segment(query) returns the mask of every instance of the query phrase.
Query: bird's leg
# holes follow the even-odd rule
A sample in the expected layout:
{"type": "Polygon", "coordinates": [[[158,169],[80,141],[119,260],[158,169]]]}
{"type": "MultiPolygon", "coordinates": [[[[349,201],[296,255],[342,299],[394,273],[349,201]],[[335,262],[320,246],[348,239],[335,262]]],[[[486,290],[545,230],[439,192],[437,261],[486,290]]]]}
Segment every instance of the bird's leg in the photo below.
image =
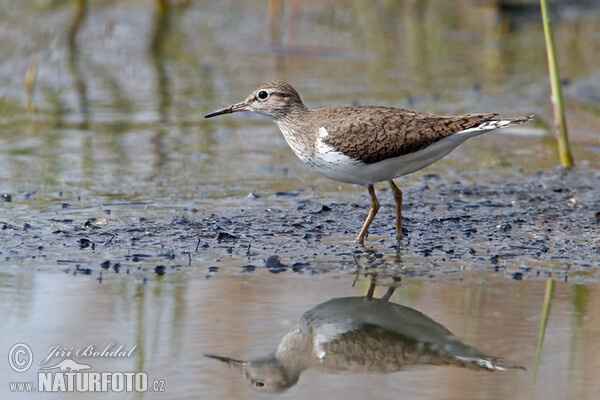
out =
{"type": "Polygon", "coordinates": [[[399,242],[402,238],[402,209],[401,211],[402,203],[402,192],[396,185],[393,180],[389,180],[388,182],[391,188],[394,193],[394,196],[396,204],[396,212],[397,216],[396,225],[396,237],[399,242]]]}
{"type": "Polygon", "coordinates": [[[377,198],[375,192],[374,187],[371,183],[370,185],[366,186],[371,197],[372,204],[367,217],[359,234],[356,240],[356,242],[360,244],[364,244],[364,239],[371,223],[380,208],[380,204],[377,198]]]}
{"type": "Polygon", "coordinates": [[[380,298],[383,300],[387,301],[390,299],[394,292],[396,288],[392,286],[390,286],[386,291],[386,293],[380,298]]]}
{"type": "Polygon", "coordinates": [[[370,285],[367,293],[365,297],[365,301],[371,301],[373,298],[376,286],[377,277],[376,273],[375,275],[372,275],[370,281],[370,285]]]}
{"type": "Polygon", "coordinates": [[[386,292],[381,298],[382,300],[389,301],[389,300],[395,291],[397,284],[398,286],[400,281],[401,283],[401,277],[394,277],[392,278],[394,282],[389,286],[386,292]]]}

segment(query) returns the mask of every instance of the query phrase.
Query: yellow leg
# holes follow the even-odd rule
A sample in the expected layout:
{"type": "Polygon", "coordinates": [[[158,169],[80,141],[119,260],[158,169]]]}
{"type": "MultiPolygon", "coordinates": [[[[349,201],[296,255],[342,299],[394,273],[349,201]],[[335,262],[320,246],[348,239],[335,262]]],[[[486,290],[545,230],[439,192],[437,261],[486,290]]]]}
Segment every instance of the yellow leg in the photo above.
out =
{"type": "Polygon", "coordinates": [[[371,197],[372,204],[370,210],[361,230],[356,240],[357,243],[363,244],[365,236],[372,221],[380,208],[380,204],[377,198],[375,192],[373,184],[367,186],[368,191],[371,197]]]}
{"type": "Polygon", "coordinates": [[[402,196],[403,198],[402,192],[393,181],[394,180],[389,180],[388,182],[391,188],[394,193],[394,196],[396,204],[396,212],[397,216],[396,227],[396,237],[399,242],[402,238],[402,213],[401,209],[402,203],[402,196]]]}
{"type": "Polygon", "coordinates": [[[370,279],[370,285],[367,293],[365,297],[365,301],[371,301],[373,298],[376,286],[377,275],[372,275],[370,279]]]}
{"type": "Polygon", "coordinates": [[[396,288],[391,286],[386,290],[386,293],[380,298],[383,300],[388,301],[391,297],[395,291],[396,288]]]}

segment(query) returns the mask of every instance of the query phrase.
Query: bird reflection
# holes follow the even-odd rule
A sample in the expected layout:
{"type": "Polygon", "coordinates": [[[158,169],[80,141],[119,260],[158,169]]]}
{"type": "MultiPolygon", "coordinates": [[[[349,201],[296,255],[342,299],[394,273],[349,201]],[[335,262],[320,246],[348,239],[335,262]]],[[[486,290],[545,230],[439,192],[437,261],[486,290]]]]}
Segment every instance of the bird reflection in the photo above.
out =
{"type": "Polygon", "coordinates": [[[293,329],[282,339],[275,352],[256,360],[244,361],[222,356],[205,354],[205,356],[222,361],[242,374],[245,380],[256,390],[270,392],[283,392],[296,384],[303,370],[313,368],[329,372],[372,372],[387,373],[399,371],[409,366],[420,365],[453,365],[477,370],[504,371],[509,368],[523,368],[505,363],[500,357],[489,356],[461,342],[446,328],[417,310],[388,301],[395,289],[391,287],[381,299],[373,298],[375,285],[373,281],[366,297],[335,298],[318,305],[301,316],[299,325],[293,329]]]}

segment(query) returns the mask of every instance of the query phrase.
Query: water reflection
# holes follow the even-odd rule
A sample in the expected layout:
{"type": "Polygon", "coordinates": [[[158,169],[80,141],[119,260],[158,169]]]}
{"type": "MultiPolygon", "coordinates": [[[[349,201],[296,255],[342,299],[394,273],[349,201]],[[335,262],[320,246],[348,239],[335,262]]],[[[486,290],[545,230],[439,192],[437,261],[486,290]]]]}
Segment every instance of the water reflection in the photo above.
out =
{"type": "Polygon", "coordinates": [[[226,363],[241,374],[250,386],[256,390],[270,392],[284,392],[297,383],[303,371],[311,368],[331,372],[372,372],[387,373],[396,372],[415,365],[452,365],[476,370],[505,371],[509,368],[523,368],[503,362],[502,358],[485,354],[474,348],[461,342],[445,327],[417,310],[388,301],[396,288],[390,287],[380,299],[373,297],[376,282],[373,278],[366,296],[335,298],[320,304],[305,312],[300,318],[300,323],[282,339],[274,353],[251,361],[245,361],[207,353],[206,356],[226,363]]]}
{"type": "Polygon", "coordinates": [[[89,118],[88,111],[89,107],[88,84],[80,65],[80,52],[78,42],[78,36],[86,19],[88,10],[88,5],[86,0],[78,0],[74,3],[75,10],[71,24],[67,33],[67,41],[69,56],[69,70],[74,78],[78,100],[78,106],[83,118],[80,128],[87,131],[89,125],[89,118]]]}

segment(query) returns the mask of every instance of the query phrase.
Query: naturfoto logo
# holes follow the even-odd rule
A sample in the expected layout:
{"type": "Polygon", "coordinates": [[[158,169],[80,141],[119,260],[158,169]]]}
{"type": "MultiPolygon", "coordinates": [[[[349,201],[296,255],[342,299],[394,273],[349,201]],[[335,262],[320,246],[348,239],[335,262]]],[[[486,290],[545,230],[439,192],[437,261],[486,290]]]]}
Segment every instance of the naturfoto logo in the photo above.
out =
{"type": "MultiPolygon", "coordinates": [[[[106,371],[98,372],[93,370],[93,358],[122,358],[132,356],[137,346],[128,349],[122,345],[117,347],[113,341],[106,346],[90,345],[77,348],[73,347],[53,346],[49,348],[46,356],[38,362],[40,366],[37,376],[37,383],[30,381],[21,381],[9,382],[10,392],[148,392],[164,392],[165,381],[159,379],[149,380],[146,372],[140,371],[106,371]],[[76,357],[91,360],[84,362],[80,362],[72,359],[76,357]]],[[[30,347],[24,343],[17,343],[10,348],[8,360],[9,364],[15,372],[22,373],[28,370],[32,365],[34,355],[30,347]]]]}

